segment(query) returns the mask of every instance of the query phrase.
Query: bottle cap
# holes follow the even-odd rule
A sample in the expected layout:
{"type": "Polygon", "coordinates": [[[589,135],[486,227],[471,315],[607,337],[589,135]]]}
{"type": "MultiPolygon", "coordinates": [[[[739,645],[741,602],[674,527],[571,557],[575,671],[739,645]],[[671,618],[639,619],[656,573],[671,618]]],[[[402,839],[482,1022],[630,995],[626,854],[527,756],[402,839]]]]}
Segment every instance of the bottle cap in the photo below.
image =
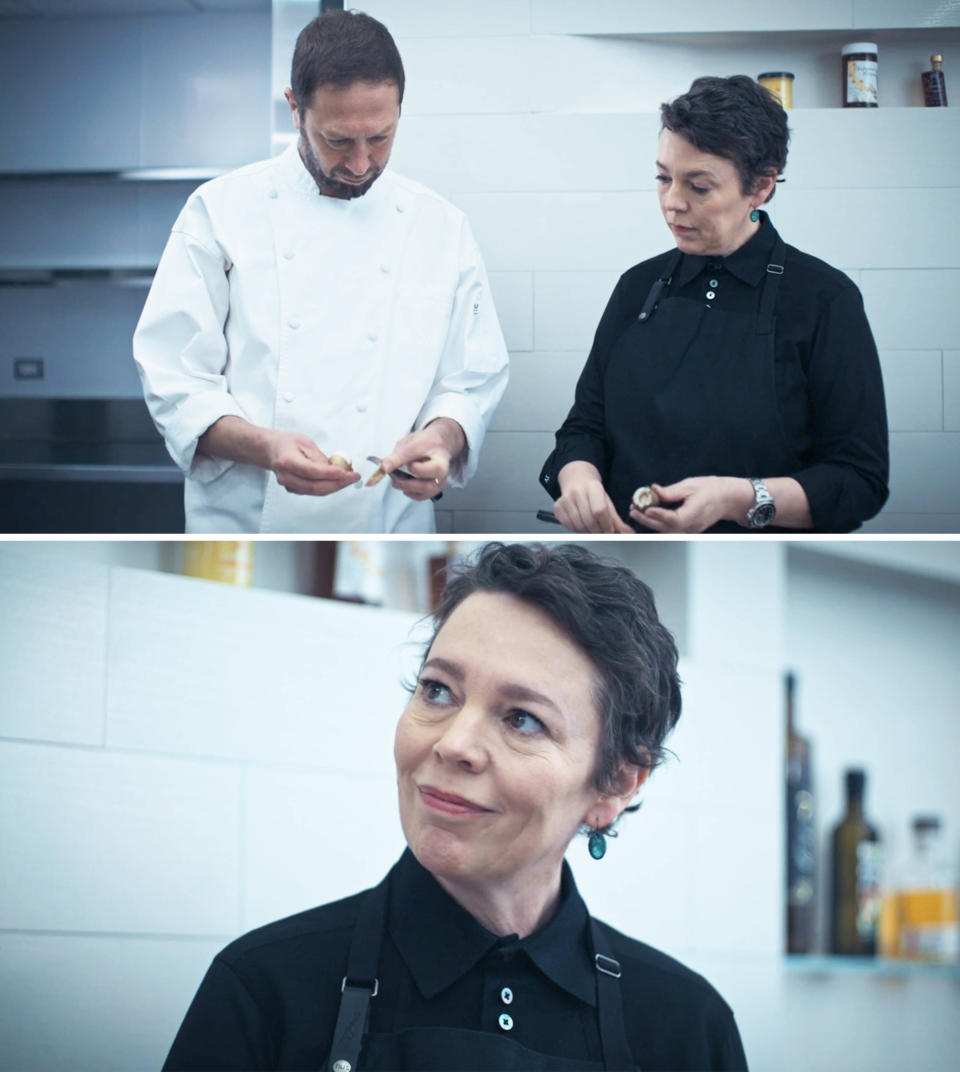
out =
{"type": "Polygon", "coordinates": [[[767,78],[771,78],[775,79],[782,78],[794,79],[795,75],[791,72],[783,71],[772,71],[762,73],[757,76],[757,81],[767,78]]]}
{"type": "Polygon", "coordinates": [[[866,775],[863,769],[854,768],[846,770],[845,775],[846,788],[849,795],[854,796],[862,796],[866,779],[866,775]]]}
{"type": "Polygon", "coordinates": [[[864,42],[854,42],[843,45],[841,51],[841,55],[865,53],[869,54],[878,53],[878,48],[876,43],[864,42]]]}
{"type": "Polygon", "coordinates": [[[941,54],[931,55],[931,62],[936,63],[943,63],[943,57],[941,54]]]}

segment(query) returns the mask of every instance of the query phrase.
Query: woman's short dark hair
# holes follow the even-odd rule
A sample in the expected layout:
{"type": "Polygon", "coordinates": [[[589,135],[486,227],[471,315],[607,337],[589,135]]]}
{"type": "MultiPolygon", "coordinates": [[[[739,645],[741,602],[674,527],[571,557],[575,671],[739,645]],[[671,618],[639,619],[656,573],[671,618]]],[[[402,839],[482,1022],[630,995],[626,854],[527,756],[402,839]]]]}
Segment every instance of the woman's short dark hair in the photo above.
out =
{"type": "Polygon", "coordinates": [[[291,70],[291,88],[301,115],[309,105],[315,90],[322,85],[345,87],[357,82],[379,83],[388,82],[396,84],[398,91],[398,102],[402,104],[405,82],[404,69],[396,44],[386,27],[374,18],[359,12],[334,10],[315,18],[302,29],[296,41],[291,70]]]}
{"type": "Polygon", "coordinates": [[[652,590],[626,568],[603,560],[585,548],[575,544],[505,544],[496,542],[485,545],[474,558],[453,569],[434,617],[434,630],[426,651],[454,610],[470,595],[480,592],[512,595],[544,613],[588,656],[595,668],[594,697],[601,720],[601,735],[594,781],[600,793],[619,792],[619,773],[624,762],[651,770],[664,759],[663,741],[676,724],[681,712],[680,682],[677,673],[678,654],[674,639],[658,618],[652,590]]]}
{"type": "MultiPolygon", "coordinates": [[[[781,174],[786,166],[789,137],[786,112],[771,93],[748,76],[736,75],[731,77],[700,77],[693,82],[688,92],[661,106],[661,127],[685,138],[699,150],[730,160],[739,172],[742,192],[747,195],[753,192],[757,180],[774,172],[781,174]]],[[[767,199],[773,198],[775,187],[767,199]]]]}

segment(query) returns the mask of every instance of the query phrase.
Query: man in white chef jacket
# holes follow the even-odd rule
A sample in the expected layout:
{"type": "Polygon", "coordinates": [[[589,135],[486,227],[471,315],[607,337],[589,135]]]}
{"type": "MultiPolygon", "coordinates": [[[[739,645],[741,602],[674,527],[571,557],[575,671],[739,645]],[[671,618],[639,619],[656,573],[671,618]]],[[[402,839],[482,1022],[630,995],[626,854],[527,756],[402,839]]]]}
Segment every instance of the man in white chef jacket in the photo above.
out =
{"type": "Polygon", "coordinates": [[[184,472],[188,532],[434,532],[433,501],[447,485],[463,485],[474,473],[486,428],[507,383],[508,359],[480,255],[464,215],[429,189],[385,169],[395,137],[404,87],[403,64],[387,29],[367,15],[334,11],[314,20],[299,35],[287,97],[299,137],[280,157],[248,166],[198,187],[175,222],[134,336],[134,354],[150,411],[174,459],[184,472]],[[417,479],[393,477],[365,487],[376,467],[366,456],[383,456],[383,470],[405,469],[417,479]],[[349,457],[356,471],[347,472],[327,460],[335,452],[349,457]]]}

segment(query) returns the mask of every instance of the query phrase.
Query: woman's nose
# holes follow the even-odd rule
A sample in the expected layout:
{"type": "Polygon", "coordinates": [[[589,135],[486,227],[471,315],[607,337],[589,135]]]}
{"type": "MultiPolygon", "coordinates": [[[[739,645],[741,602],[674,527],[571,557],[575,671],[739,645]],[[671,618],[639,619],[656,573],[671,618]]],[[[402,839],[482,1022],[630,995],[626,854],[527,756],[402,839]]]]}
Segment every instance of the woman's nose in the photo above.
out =
{"type": "Polygon", "coordinates": [[[461,708],[447,724],[443,733],[434,746],[434,752],[441,761],[466,767],[474,771],[482,769],[488,761],[486,745],[484,740],[483,721],[480,713],[467,708],[461,708]]]}
{"type": "Polygon", "coordinates": [[[665,211],[670,211],[681,212],[686,208],[686,204],[675,185],[670,184],[662,194],[662,204],[665,211]]]}

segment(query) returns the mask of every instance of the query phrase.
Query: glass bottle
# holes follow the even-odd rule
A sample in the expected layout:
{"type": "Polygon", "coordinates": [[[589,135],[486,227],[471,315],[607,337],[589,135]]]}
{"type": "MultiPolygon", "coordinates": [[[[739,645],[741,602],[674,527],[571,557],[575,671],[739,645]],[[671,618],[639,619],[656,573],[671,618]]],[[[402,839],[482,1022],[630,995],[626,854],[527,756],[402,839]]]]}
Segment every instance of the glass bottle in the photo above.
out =
{"type": "Polygon", "coordinates": [[[960,950],[960,923],[958,919],[958,896],[943,840],[940,819],[936,816],[917,816],[913,822],[913,851],[896,896],[898,931],[898,954],[907,959],[946,962],[956,961],[960,950]]]}
{"type": "Polygon", "coordinates": [[[925,107],[947,107],[947,98],[944,75],[942,69],[942,55],[937,54],[931,56],[931,70],[921,73],[925,107]]]}
{"type": "Polygon", "coordinates": [[[862,769],[850,769],[845,772],[846,796],[846,813],[832,833],[832,893],[831,952],[835,954],[873,956],[876,952],[878,923],[881,903],[880,888],[882,860],[879,833],[865,818],[863,804],[866,775],[862,769]]]}
{"type": "Polygon", "coordinates": [[[795,731],[795,675],[789,672],[785,678],[787,725],[786,758],[786,814],[787,818],[786,853],[787,952],[793,954],[807,954],[813,951],[815,871],[814,805],[810,740],[795,731]]]}

